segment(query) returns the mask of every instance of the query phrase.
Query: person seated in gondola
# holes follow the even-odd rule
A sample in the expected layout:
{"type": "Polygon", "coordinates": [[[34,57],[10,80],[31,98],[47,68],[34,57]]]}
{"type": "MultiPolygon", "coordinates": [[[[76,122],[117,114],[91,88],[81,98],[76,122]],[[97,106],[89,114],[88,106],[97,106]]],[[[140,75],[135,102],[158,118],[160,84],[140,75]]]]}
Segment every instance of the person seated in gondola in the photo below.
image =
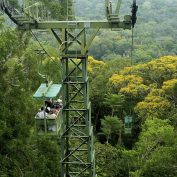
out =
{"type": "Polygon", "coordinates": [[[51,108],[49,107],[47,107],[45,111],[46,111],[46,113],[50,114],[50,112],[51,108]]]}
{"type": "Polygon", "coordinates": [[[62,100],[60,99],[58,99],[57,102],[59,104],[59,108],[62,108],[63,104],[62,105],[62,100]]]}
{"type": "Polygon", "coordinates": [[[44,107],[40,107],[42,108],[38,111],[37,116],[38,117],[42,119],[44,119],[45,115],[47,115],[47,113],[45,113],[44,107]]]}
{"type": "Polygon", "coordinates": [[[48,108],[49,112],[50,113],[46,116],[49,118],[56,118],[57,114],[58,114],[59,110],[54,108],[48,108]]]}
{"type": "MultiPolygon", "coordinates": [[[[48,106],[45,110],[44,107],[41,107],[41,108],[37,114],[37,115],[36,117],[40,119],[44,119],[46,115],[47,120],[48,119],[52,118],[50,119],[55,118],[56,118],[56,114],[52,113],[50,108],[48,106]]],[[[56,130],[56,124],[54,123],[55,124],[50,125],[52,124],[48,125],[47,123],[47,131],[50,131],[55,132],[56,130]]],[[[45,129],[44,122],[38,126],[38,131],[45,131],[45,129]]]]}
{"type": "MultiPolygon", "coordinates": [[[[47,112],[46,114],[44,107],[41,107],[36,115],[36,119],[37,119],[42,119],[44,120],[45,116],[47,116],[47,112]]],[[[39,123],[38,121],[37,130],[39,132],[44,132],[45,130],[45,126],[43,121],[41,123],[41,120],[40,121],[39,123]]]]}
{"type": "Polygon", "coordinates": [[[53,108],[58,109],[62,108],[62,100],[61,99],[57,99],[56,103],[55,101],[52,107],[53,108]]]}
{"type": "Polygon", "coordinates": [[[52,101],[50,100],[45,100],[45,106],[48,107],[52,107],[52,101]]]}
{"type": "Polygon", "coordinates": [[[50,114],[54,114],[57,115],[59,111],[58,109],[52,108],[50,110],[50,114]]]}

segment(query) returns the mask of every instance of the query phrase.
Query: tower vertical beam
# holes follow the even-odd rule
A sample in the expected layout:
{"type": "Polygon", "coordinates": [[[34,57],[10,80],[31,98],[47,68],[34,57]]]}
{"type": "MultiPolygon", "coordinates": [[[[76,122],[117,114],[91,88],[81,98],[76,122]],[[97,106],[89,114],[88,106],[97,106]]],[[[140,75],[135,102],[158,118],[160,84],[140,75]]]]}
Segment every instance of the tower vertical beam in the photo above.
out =
{"type": "Polygon", "coordinates": [[[80,56],[76,58],[72,58],[68,57],[62,57],[62,64],[64,69],[63,72],[63,107],[63,123],[61,133],[62,156],[61,163],[61,176],[64,177],[93,177],[94,172],[93,171],[93,159],[92,161],[93,153],[93,140],[91,124],[91,113],[89,97],[88,90],[87,63],[87,56],[80,56]]]}

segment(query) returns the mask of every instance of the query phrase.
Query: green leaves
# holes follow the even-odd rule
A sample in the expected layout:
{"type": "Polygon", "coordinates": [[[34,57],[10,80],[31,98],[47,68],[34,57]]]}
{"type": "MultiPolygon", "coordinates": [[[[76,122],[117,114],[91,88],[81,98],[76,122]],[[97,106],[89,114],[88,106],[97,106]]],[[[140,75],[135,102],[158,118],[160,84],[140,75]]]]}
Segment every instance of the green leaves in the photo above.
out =
{"type": "MultiPolygon", "coordinates": [[[[101,120],[101,129],[103,133],[106,137],[106,143],[108,144],[110,139],[112,139],[112,135],[115,134],[119,134],[119,137],[121,132],[121,131],[123,127],[123,124],[121,120],[116,117],[106,116],[105,117],[105,118],[101,120]]],[[[120,136],[119,138],[121,138],[120,136]]]]}
{"type": "Polygon", "coordinates": [[[125,96],[122,94],[107,94],[105,98],[105,99],[104,103],[109,107],[111,107],[112,111],[112,116],[114,116],[115,112],[116,112],[122,108],[125,101],[125,96]]]}
{"type": "Polygon", "coordinates": [[[63,19],[63,13],[62,15],[63,11],[62,13],[61,3],[60,5],[59,1],[55,0],[51,1],[45,0],[38,0],[40,1],[45,5],[45,9],[46,7],[47,9],[50,13],[50,16],[54,19],[59,20],[63,19]]]}
{"type": "Polygon", "coordinates": [[[139,173],[140,176],[143,176],[148,177],[149,175],[154,177],[158,177],[166,175],[167,176],[173,176],[177,173],[171,169],[175,169],[174,165],[172,164],[177,163],[176,159],[173,158],[173,151],[177,141],[176,137],[176,133],[174,132],[174,128],[170,125],[168,120],[161,120],[156,118],[150,119],[150,118],[145,121],[145,123],[142,128],[142,132],[140,135],[139,140],[136,144],[136,149],[135,149],[137,153],[134,157],[135,157],[136,170],[133,174],[139,173]]]}
{"type": "Polygon", "coordinates": [[[12,7],[19,8],[19,4],[17,0],[8,0],[9,3],[12,7]]]}
{"type": "Polygon", "coordinates": [[[124,160],[125,157],[122,150],[114,147],[109,144],[108,145],[97,143],[95,144],[96,154],[96,171],[98,176],[101,177],[118,177],[116,176],[123,177],[128,176],[128,167],[125,161],[124,160]]]}
{"type": "Polygon", "coordinates": [[[32,176],[36,177],[51,176],[59,176],[60,172],[59,163],[59,148],[57,142],[53,142],[46,139],[43,139],[39,142],[33,134],[34,124],[34,117],[37,110],[36,101],[32,99],[33,92],[38,86],[40,82],[40,78],[38,75],[38,56],[34,52],[34,46],[27,46],[29,40],[27,35],[8,29],[10,30],[3,30],[0,34],[0,76],[0,99],[1,103],[0,110],[0,176],[11,176],[15,177],[24,176],[32,176]]]}

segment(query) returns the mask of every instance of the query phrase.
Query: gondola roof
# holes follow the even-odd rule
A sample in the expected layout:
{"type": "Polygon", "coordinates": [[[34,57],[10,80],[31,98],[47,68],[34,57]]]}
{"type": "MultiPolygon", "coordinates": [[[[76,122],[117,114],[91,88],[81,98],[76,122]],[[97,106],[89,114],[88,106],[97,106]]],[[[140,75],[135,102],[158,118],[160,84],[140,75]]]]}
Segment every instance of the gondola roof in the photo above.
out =
{"type": "Polygon", "coordinates": [[[61,84],[54,84],[50,85],[47,87],[48,86],[44,83],[42,83],[39,87],[38,89],[33,96],[35,98],[45,98],[43,97],[48,98],[54,98],[58,95],[61,90],[61,84]]]}

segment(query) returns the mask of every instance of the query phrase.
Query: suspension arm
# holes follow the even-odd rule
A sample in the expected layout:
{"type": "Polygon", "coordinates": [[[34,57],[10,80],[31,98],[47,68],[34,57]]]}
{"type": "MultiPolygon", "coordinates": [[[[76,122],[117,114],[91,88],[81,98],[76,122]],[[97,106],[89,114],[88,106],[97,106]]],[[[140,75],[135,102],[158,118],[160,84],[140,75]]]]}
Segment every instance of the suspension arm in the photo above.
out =
{"type": "Polygon", "coordinates": [[[85,28],[94,29],[103,29],[101,28],[108,29],[116,29],[120,28],[125,29],[131,29],[131,17],[129,16],[125,16],[125,20],[123,21],[118,21],[112,22],[104,21],[100,22],[96,21],[47,21],[32,23],[25,23],[25,22],[19,26],[19,29],[65,29],[81,29],[85,28]]]}

